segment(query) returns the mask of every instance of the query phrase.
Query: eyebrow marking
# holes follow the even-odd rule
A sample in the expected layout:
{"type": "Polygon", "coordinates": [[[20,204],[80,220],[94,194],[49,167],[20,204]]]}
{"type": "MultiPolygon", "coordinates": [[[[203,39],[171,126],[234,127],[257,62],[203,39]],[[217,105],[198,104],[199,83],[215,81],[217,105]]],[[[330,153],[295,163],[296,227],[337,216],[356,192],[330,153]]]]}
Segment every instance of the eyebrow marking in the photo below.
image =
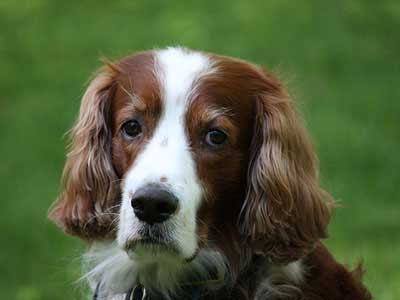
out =
{"type": "MultiPolygon", "coordinates": [[[[146,109],[146,105],[144,101],[138,96],[132,92],[130,92],[124,88],[122,84],[120,83],[118,83],[119,87],[127,94],[137,108],[139,110],[143,111],[146,109]]],[[[129,80],[132,91],[133,90],[130,76],[129,79],[129,80]]]]}

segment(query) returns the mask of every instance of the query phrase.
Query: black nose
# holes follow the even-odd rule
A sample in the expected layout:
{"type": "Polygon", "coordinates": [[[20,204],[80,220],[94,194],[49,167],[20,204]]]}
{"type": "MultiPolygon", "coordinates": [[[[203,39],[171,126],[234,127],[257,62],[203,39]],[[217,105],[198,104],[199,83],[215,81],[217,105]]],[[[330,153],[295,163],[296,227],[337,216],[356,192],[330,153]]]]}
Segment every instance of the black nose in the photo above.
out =
{"type": "Polygon", "coordinates": [[[158,186],[149,186],[140,189],[136,191],[131,200],[131,205],[137,218],[140,220],[149,224],[160,223],[166,221],[171,215],[175,213],[178,205],[178,200],[171,192],[158,186]]]}

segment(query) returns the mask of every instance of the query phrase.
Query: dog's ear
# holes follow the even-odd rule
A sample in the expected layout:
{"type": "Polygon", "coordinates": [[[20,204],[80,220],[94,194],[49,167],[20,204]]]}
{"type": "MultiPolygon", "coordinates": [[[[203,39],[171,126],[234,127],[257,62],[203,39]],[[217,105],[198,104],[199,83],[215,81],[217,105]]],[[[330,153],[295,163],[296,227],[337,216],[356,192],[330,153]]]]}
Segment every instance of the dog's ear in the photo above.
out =
{"type": "Polygon", "coordinates": [[[110,152],[111,138],[112,133],[109,124],[109,108],[114,86],[114,79],[118,70],[109,62],[90,83],[82,99],[79,116],[71,132],[71,143],[63,174],[64,191],[50,209],[49,218],[62,228],[66,233],[79,236],[86,239],[105,237],[111,232],[110,226],[113,220],[112,208],[117,203],[118,191],[117,178],[112,165],[110,152]]]}
{"type": "Polygon", "coordinates": [[[268,256],[272,262],[283,263],[296,260],[308,253],[319,239],[325,237],[333,203],[328,193],[320,187],[318,176],[318,160],[312,146],[307,133],[280,81],[270,74],[260,71],[261,87],[256,97],[256,112],[253,136],[250,151],[250,158],[248,174],[248,189],[241,216],[242,228],[257,250],[268,256]]]}

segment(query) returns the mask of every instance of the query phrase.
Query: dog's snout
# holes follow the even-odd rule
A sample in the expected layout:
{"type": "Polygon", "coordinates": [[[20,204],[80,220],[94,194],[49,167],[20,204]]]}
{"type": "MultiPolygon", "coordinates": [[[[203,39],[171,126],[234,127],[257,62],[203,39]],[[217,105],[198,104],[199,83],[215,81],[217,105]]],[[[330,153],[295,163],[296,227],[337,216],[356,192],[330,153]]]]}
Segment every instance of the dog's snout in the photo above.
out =
{"type": "Polygon", "coordinates": [[[149,224],[160,223],[164,222],[172,215],[176,212],[178,205],[178,199],[169,191],[161,187],[155,186],[150,186],[139,189],[133,196],[131,200],[131,204],[135,214],[138,219],[149,224]]]}

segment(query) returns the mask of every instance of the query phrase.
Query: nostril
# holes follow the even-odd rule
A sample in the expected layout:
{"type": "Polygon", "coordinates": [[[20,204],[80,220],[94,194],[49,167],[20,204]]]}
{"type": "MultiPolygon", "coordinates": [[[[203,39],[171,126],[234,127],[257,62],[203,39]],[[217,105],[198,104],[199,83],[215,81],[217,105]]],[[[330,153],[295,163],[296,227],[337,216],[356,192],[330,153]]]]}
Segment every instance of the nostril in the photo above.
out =
{"type": "Polygon", "coordinates": [[[142,198],[133,198],[131,201],[131,205],[134,210],[136,211],[136,210],[140,211],[144,211],[144,199],[142,198]]]}

